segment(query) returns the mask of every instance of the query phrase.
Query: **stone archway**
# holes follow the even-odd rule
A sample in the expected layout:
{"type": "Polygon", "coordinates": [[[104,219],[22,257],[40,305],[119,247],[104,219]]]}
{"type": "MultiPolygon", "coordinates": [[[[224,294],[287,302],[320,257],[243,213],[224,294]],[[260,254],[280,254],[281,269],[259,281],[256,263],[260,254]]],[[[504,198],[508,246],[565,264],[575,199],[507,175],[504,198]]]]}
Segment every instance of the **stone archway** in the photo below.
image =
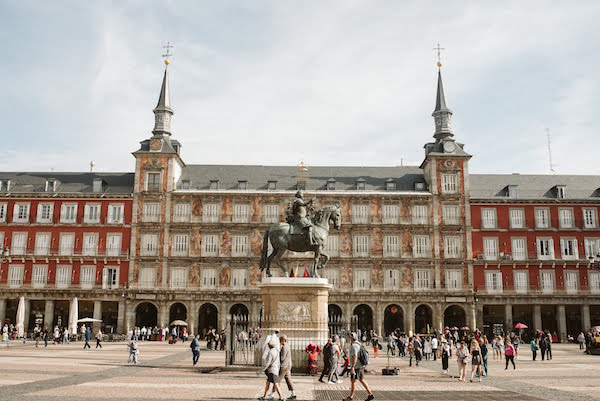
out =
{"type": "Polygon", "coordinates": [[[431,307],[425,304],[420,304],[415,310],[415,334],[420,334],[429,332],[432,330],[433,324],[432,310],[431,307]]]}
{"type": "Polygon", "coordinates": [[[244,316],[246,320],[248,319],[249,315],[249,310],[247,306],[243,304],[239,303],[232,305],[230,309],[230,314],[232,317],[235,316],[239,317],[244,316]]]}
{"type": "Polygon", "coordinates": [[[203,339],[208,330],[213,329],[218,329],[218,309],[214,304],[210,303],[205,303],[199,308],[198,321],[198,333],[200,333],[203,339]]]}
{"type": "Polygon", "coordinates": [[[396,330],[404,331],[404,314],[402,309],[399,305],[395,304],[391,304],[386,307],[384,313],[384,333],[381,334],[387,335],[396,330]]]}
{"type": "Polygon", "coordinates": [[[176,302],[170,306],[169,315],[169,324],[174,321],[177,320],[181,320],[187,323],[187,308],[184,304],[180,302],[176,302]]]}
{"type": "Polygon", "coordinates": [[[360,304],[354,308],[353,315],[358,316],[358,329],[364,334],[369,330],[373,329],[373,312],[372,308],[368,305],[364,304],[360,304]]]}
{"type": "Polygon", "coordinates": [[[343,313],[341,307],[335,304],[328,304],[328,320],[329,332],[330,336],[339,333],[343,327],[343,323],[342,319],[343,317],[343,313]]]}
{"type": "Polygon", "coordinates": [[[153,327],[157,326],[158,322],[158,310],[156,306],[152,303],[148,302],[143,302],[136,306],[135,313],[135,327],[153,327]]]}
{"type": "Polygon", "coordinates": [[[463,307],[456,305],[451,305],[445,309],[444,314],[444,326],[449,328],[454,326],[459,328],[466,326],[466,312],[463,307]]]}

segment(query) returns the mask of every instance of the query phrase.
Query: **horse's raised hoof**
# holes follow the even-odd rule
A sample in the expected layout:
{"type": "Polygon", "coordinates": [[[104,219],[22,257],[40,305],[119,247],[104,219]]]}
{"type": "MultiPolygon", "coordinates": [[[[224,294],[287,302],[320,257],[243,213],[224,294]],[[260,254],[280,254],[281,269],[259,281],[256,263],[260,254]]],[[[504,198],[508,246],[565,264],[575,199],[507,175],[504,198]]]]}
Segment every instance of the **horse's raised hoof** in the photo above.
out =
{"type": "Polygon", "coordinates": [[[268,277],[272,277],[272,274],[269,272],[267,272],[266,275],[268,277]]]}

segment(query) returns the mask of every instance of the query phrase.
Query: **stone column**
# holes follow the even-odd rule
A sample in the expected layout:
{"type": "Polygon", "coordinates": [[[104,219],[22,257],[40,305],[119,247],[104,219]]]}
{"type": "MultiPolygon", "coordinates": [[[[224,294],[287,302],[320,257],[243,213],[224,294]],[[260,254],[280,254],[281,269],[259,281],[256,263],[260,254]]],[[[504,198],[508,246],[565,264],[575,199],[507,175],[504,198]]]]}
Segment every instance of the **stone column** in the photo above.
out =
{"type": "Polygon", "coordinates": [[[414,335],[415,318],[415,314],[414,305],[411,303],[408,304],[407,312],[408,312],[405,318],[408,324],[407,325],[408,330],[407,333],[408,335],[408,332],[412,332],[414,335]]]}
{"type": "Polygon", "coordinates": [[[476,318],[477,328],[482,331],[483,331],[483,325],[484,327],[483,318],[483,309],[484,305],[481,303],[476,303],[475,310],[476,308],[476,318]]]}
{"type": "MultiPolygon", "coordinates": [[[[93,318],[98,320],[102,320],[102,301],[94,301],[93,318]]],[[[93,333],[95,333],[101,326],[101,322],[94,322],[92,326],[93,333]]]]}
{"type": "Polygon", "coordinates": [[[29,328],[30,310],[30,300],[26,298],[25,297],[24,304],[24,317],[25,315],[24,324],[24,332],[26,336],[26,334],[29,328]]]}
{"type": "Polygon", "coordinates": [[[188,324],[189,322],[188,331],[188,335],[191,336],[197,334],[198,328],[198,314],[197,305],[195,301],[190,302],[190,310],[188,310],[188,324]]]}
{"type": "Polygon", "coordinates": [[[432,316],[433,320],[433,327],[431,329],[432,334],[436,328],[440,333],[443,333],[443,324],[444,326],[443,317],[444,313],[443,312],[443,306],[441,303],[435,305],[434,315],[432,316]]]}
{"type": "Polygon", "coordinates": [[[374,328],[379,335],[383,335],[386,334],[382,332],[382,328],[383,322],[381,307],[379,302],[378,301],[375,305],[376,310],[374,312],[374,328]]]}
{"type": "Polygon", "coordinates": [[[44,322],[44,326],[43,328],[48,330],[50,333],[53,329],[54,323],[53,318],[54,320],[54,301],[52,300],[46,300],[45,303],[44,322]]]}
{"type": "Polygon", "coordinates": [[[558,305],[557,308],[558,323],[559,335],[559,341],[563,343],[567,341],[567,336],[566,315],[565,306],[563,305],[558,305]]]}
{"type": "Polygon", "coordinates": [[[166,303],[162,302],[158,304],[158,315],[159,325],[162,327],[168,325],[170,322],[167,321],[169,317],[169,310],[167,307],[166,303]]]}
{"type": "Polygon", "coordinates": [[[125,300],[120,300],[118,303],[118,307],[117,328],[117,333],[121,334],[125,334],[127,330],[126,323],[126,304],[125,300]]]}
{"type": "Polygon", "coordinates": [[[591,329],[590,309],[589,305],[585,304],[581,306],[581,310],[582,328],[584,332],[586,332],[591,329]]]}
{"type": "Polygon", "coordinates": [[[227,329],[227,319],[228,313],[226,303],[225,301],[221,301],[218,307],[218,325],[219,330],[226,329],[227,329]]]}
{"type": "Polygon", "coordinates": [[[534,305],[533,319],[534,321],[534,329],[537,330],[542,330],[542,326],[541,305],[534,305]]]}
{"type": "Polygon", "coordinates": [[[6,299],[0,299],[0,326],[4,327],[4,323],[6,316],[6,299]]]}
{"type": "Polygon", "coordinates": [[[346,321],[346,325],[348,326],[346,328],[349,332],[351,329],[351,327],[352,311],[353,313],[350,302],[346,302],[344,306],[343,316],[346,321]]]}
{"type": "Polygon", "coordinates": [[[125,328],[127,332],[134,329],[135,327],[135,323],[136,315],[134,307],[133,309],[133,304],[130,302],[125,302],[125,319],[127,323],[125,328]]]}
{"type": "Polygon", "coordinates": [[[512,305],[511,303],[507,303],[506,305],[505,303],[505,332],[509,333],[512,328],[513,324],[512,305]]]}
{"type": "Polygon", "coordinates": [[[480,330],[484,330],[483,329],[482,325],[481,327],[477,325],[477,315],[476,306],[473,302],[472,304],[467,304],[465,309],[467,310],[468,323],[468,327],[472,330],[474,331],[476,328],[480,330]]]}

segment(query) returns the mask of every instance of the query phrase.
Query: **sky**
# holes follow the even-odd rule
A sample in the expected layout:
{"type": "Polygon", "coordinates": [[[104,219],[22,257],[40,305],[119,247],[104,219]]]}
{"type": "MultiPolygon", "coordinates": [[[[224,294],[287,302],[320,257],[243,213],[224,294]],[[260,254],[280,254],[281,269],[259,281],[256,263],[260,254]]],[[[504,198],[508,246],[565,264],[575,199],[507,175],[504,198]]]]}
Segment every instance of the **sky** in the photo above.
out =
{"type": "Polygon", "coordinates": [[[182,159],[188,164],[236,164],[295,165],[303,161],[309,165],[420,165],[424,156],[423,144],[432,141],[437,70],[435,44],[442,45],[442,72],[447,103],[452,112],[455,137],[473,157],[469,164],[471,173],[551,173],[546,128],[550,131],[553,167],[556,174],[600,174],[597,160],[599,128],[594,119],[599,101],[600,1],[514,1],[492,2],[470,1],[217,1],[0,1],[0,40],[4,61],[0,63],[0,106],[2,141],[0,147],[0,171],[89,171],[92,159],[97,171],[134,171],[134,158],[131,153],[139,148],[139,142],[150,137],[164,66],[161,56],[168,40],[176,46],[169,66],[174,138],[182,142],[182,159]]]}

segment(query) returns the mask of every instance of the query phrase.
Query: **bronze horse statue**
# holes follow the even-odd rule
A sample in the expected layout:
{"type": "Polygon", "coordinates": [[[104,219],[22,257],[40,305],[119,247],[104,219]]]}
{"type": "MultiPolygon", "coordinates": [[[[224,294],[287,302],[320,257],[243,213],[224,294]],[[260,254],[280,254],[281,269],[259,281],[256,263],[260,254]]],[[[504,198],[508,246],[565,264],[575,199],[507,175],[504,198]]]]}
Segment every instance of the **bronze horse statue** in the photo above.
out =
{"type": "Polygon", "coordinates": [[[286,250],[301,252],[311,251],[314,253],[313,274],[310,276],[320,277],[316,269],[324,268],[330,257],[324,251],[329,233],[329,224],[332,223],[334,227],[339,230],[341,223],[341,209],[339,205],[327,206],[316,212],[312,220],[314,226],[313,231],[313,241],[314,245],[311,245],[308,238],[304,233],[295,234],[291,233],[292,225],[285,223],[276,223],[271,225],[266,231],[264,235],[260,265],[260,271],[266,270],[266,275],[271,278],[270,264],[274,259],[286,278],[290,275],[285,267],[284,267],[280,259],[286,250]],[[267,256],[268,250],[268,240],[272,244],[273,250],[271,254],[267,256]],[[325,259],[321,264],[320,260],[321,256],[325,259]]]}

